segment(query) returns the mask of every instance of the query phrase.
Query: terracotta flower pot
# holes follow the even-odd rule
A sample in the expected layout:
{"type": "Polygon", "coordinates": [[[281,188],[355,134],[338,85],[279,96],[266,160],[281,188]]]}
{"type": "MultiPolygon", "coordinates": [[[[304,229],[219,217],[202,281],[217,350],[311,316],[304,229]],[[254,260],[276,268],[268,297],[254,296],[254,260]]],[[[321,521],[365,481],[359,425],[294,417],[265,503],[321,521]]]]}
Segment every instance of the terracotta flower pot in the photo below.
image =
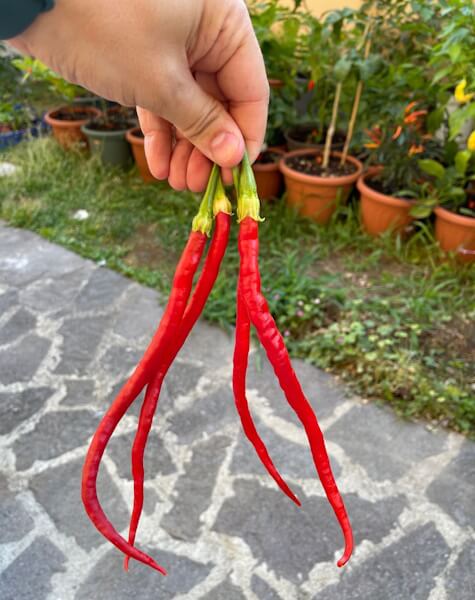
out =
{"type": "Polygon", "coordinates": [[[363,225],[366,232],[373,236],[379,235],[389,230],[396,232],[402,232],[412,223],[413,217],[409,214],[414,201],[401,199],[378,192],[367,185],[366,181],[371,179],[378,171],[374,168],[367,172],[358,179],[357,186],[360,193],[361,216],[363,225]]]}
{"type": "Polygon", "coordinates": [[[89,122],[92,118],[100,116],[101,112],[98,109],[91,106],[79,106],[65,106],[47,112],[44,118],[47,124],[50,125],[53,131],[53,135],[60,145],[65,148],[69,148],[74,145],[78,145],[87,146],[87,139],[81,130],[82,126],[89,122]],[[72,114],[77,115],[77,119],[66,118],[72,114]]]}
{"type": "Polygon", "coordinates": [[[150,172],[145,154],[144,145],[144,138],[140,127],[135,127],[126,132],[126,140],[130,143],[135,161],[143,181],[147,183],[157,181],[150,172]]]}
{"type": "Polygon", "coordinates": [[[464,262],[475,262],[475,218],[456,214],[441,207],[435,209],[436,218],[435,227],[435,234],[441,248],[447,252],[456,252],[458,259],[464,262]]]}
{"type": "MultiPolygon", "coordinates": [[[[290,205],[296,206],[301,214],[310,218],[321,224],[328,223],[338,204],[346,201],[356,181],[363,171],[363,165],[355,158],[348,156],[347,161],[355,166],[355,170],[352,174],[334,177],[323,177],[301,173],[289,167],[286,162],[290,157],[306,155],[316,156],[322,153],[317,150],[310,150],[306,149],[290,152],[281,159],[279,167],[284,176],[287,192],[287,200],[290,205]]],[[[337,158],[341,157],[341,153],[333,151],[332,156],[337,158]]]]}
{"type": "MultiPolygon", "coordinates": [[[[264,163],[255,162],[252,167],[255,177],[259,198],[262,200],[267,200],[272,198],[279,197],[282,190],[283,178],[279,168],[279,159],[274,162],[264,163]]],[[[280,148],[269,147],[266,152],[271,152],[279,157],[283,156],[284,152],[280,148]]]]}
{"type": "Polygon", "coordinates": [[[269,79],[268,80],[269,86],[274,89],[279,89],[283,87],[284,87],[284,83],[281,79],[271,78],[269,79]]]}

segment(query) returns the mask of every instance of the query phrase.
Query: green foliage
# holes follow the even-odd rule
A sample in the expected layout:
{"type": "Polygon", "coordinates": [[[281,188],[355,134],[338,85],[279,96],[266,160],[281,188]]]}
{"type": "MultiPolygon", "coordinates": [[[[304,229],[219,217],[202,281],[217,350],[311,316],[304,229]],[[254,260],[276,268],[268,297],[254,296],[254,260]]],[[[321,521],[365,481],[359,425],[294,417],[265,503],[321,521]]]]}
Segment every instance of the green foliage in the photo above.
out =
{"type": "MultiPolygon", "coordinates": [[[[405,417],[424,417],[475,437],[475,400],[471,383],[474,368],[470,359],[470,345],[473,334],[475,279],[474,271],[442,260],[428,230],[423,227],[406,245],[391,237],[374,240],[362,234],[353,206],[342,207],[327,229],[298,217],[282,202],[264,203],[262,212],[266,219],[260,227],[262,287],[292,355],[307,358],[317,365],[338,374],[360,394],[390,403],[405,417]]],[[[0,217],[16,226],[26,227],[89,258],[100,261],[134,279],[167,293],[176,263],[189,231],[190,223],[198,205],[194,194],[173,192],[163,184],[145,186],[133,173],[125,174],[101,166],[99,161],[64,152],[48,139],[17,147],[7,157],[21,167],[18,176],[0,179],[0,217]],[[88,210],[90,217],[83,221],[73,219],[78,208],[88,210]]],[[[235,225],[226,258],[204,314],[206,318],[230,329],[235,319],[235,283],[238,265],[235,225]]]]}
{"type": "Polygon", "coordinates": [[[71,102],[77,97],[85,94],[86,92],[82,87],[69,83],[50,69],[40,61],[26,56],[12,59],[12,64],[20,71],[24,73],[23,78],[23,83],[30,79],[37,82],[43,82],[47,83],[53,92],[69,102],[71,102]]]}

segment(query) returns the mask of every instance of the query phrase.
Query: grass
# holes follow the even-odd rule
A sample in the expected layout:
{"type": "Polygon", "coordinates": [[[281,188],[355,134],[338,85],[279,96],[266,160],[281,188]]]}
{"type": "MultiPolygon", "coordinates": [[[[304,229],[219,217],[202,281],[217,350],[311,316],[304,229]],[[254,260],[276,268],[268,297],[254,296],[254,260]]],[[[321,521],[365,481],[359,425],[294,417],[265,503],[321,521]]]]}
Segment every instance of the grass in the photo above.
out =
{"type": "MultiPolygon", "coordinates": [[[[401,416],[426,419],[475,437],[474,356],[475,270],[441,259],[428,226],[418,225],[416,233],[406,243],[389,237],[373,240],[361,232],[353,202],[341,209],[328,227],[322,228],[293,214],[282,202],[263,205],[264,222],[261,227],[261,264],[263,288],[292,355],[305,358],[344,379],[352,389],[366,397],[391,404],[401,416]]],[[[17,147],[4,157],[21,166],[19,176],[0,179],[0,217],[13,225],[33,230],[46,238],[119,271],[136,280],[167,293],[175,265],[188,234],[190,222],[197,207],[197,198],[193,194],[172,192],[164,184],[145,186],[134,173],[124,173],[103,168],[97,161],[58,148],[51,140],[40,140],[17,147]],[[88,210],[89,218],[81,222],[73,217],[78,209],[88,210]]],[[[204,312],[207,319],[229,328],[234,322],[234,286],[238,265],[235,227],[223,269],[204,312]]]]}

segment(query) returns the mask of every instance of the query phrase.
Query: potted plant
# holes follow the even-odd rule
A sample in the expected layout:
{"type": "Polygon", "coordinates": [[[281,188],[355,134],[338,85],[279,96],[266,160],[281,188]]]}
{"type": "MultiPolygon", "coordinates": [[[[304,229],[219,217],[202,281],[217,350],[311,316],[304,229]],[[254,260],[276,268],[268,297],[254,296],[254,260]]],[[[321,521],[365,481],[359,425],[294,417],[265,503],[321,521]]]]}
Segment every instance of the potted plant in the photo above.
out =
{"type": "Polygon", "coordinates": [[[472,186],[475,179],[475,155],[469,144],[469,149],[453,152],[453,145],[449,144],[445,159],[445,163],[431,159],[423,159],[419,161],[420,168],[426,175],[426,180],[418,187],[418,197],[413,206],[411,212],[414,217],[421,218],[427,217],[434,211],[436,216],[435,227],[435,235],[443,251],[456,253],[458,258],[465,262],[475,262],[475,191],[472,186]]]}
{"type": "Polygon", "coordinates": [[[41,126],[38,119],[31,107],[21,104],[16,104],[6,95],[0,101],[0,150],[17,144],[28,136],[35,137],[38,135],[41,126]]]}
{"type": "MultiPolygon", "coordinates": [[[[358,39],[358,44],[337,60],[332,69],[334,91],[330,123],[326,131],[324,147],[316,150],[296,150],[289,153],[281,160],[280,167],[284,175],[287,189],[287,198],[290,204],[297,205],[301,213],[323,224],[330,219],[338,203],[346,201],[355,183],[363,172],[363,164],[348,153],[354,131],[361,97],[362,86],[359,82],[363,80],[362,66],[368,63],[373,23],[372,17],[368,16],[367,23],[358,39]],[[344,142],[342,152],[335,151],[332,147],[339,117],[340,104],[345,82],[351,81],[351,73],[358,82],[353,97],[352,109],[344,142]],[[362,60],[359,54],[363,51],[362,60]]],[[[338,40],[344,19],[339,16],[336,20],[327,19],[338,40]]]]}
{"type": "Polygon", "coordinates": [[[283,180],[282,175],[279,169],[279,162],[285,152],[278,148],[269,147],[261,152],[252,167],[254,172],[258,194],[261,200],[267,200],[279,197],[282,191],[283,180]]]}
{"type": "Polygon", "coordinates": [[[128,130],[126,134],[126,139],[129,143],[132,149],[132,152],[140,174],[144,182],[148,183],[156,181],[149,169],[144,148],[144,136],[140,127],[135,127],[128,130]]]}
{"type": "Polygon", "coordinates": [[[80,128],[91,119],[100,115],[100,111],[94,106],[74,104],[76,98],[84,94],[83,88],[67,82],[39,61],[28,57],[14,59],[13,64],[24,72],[24,82],[30,77],[34,80],[47,82],[52,90],[65,100],[66,104],[47,112],[44,118],[47,124],[51,126],[55,138],[65,149],[78,144],[83,147],[87,145],[87,140],[80,128]]]}
{"type": "Polygon", "coordinates": [[[371,235],[376,236],[389,230],[395,233],[404,233],[413,220],[412,208],[421,184],[427,178],[421,167],[420,159],[441,159],[443,150],[441,146],[426,129],[427,110],[420,108],[416,102],[411,102],[405,108],[401,117],[395,121],[390,120],[386,125],[376,126],[367,132],[370,140],[365,146],[372,151],[368,162],[372,166],[358,180],[357,187],[360,193],[361,218],[364,229],[371,235]]]}
{"type": "Polygon", "coordinates": [[[81,126],[81,130],[88,140],[91,153],[99,155],[103,164],[115,166],[119,166],[123,168],[130,166],[132,159],[129,143],[126,138],[126,133],[136,124],[131,119],[130,109],[126,107],[116,107],[111,111],[104,110],[102,114],[90,120],[81,126]]]}

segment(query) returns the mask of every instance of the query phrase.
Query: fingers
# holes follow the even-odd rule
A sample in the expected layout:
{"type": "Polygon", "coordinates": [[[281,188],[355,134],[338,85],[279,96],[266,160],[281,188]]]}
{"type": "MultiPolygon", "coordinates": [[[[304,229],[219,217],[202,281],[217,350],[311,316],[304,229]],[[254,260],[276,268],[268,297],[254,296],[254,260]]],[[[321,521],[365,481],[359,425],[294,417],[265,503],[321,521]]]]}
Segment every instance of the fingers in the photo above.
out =
{"type": "Polygon", "coordinates": [[[209,159],[223,167],[231,167],[236,165],[241,161],[244,151],[244,139],[237,124],[219,101],[203,89],[193,77],[187,65],[183,65],[175,74],[176,79],[173,83],[174,94],[171,101],[164,104],[162,113],[168,121],[174,124],[190,142],[202,152],[209,159]]]}
{"type": "Polygon", "coordinates": [[[242,133],[245,140],[250,159],[254,161],[261,150],[266,130],[269,95],[269,87],[262,55],[253,31],[251,29],[244,42],[232,57],[217,74],[217,81],[222,92],[228,101],[230,114],[242,133]]]}
{"type": "Polygon", "coordinates": [[[172,152],[172,129],[170,123],[147,110],[137,106],[137,112],[141,128],[144,134],[144,147],[148,165],[151,172],[157,179],[163,180],[169,178],[171,156],[172,152]]]}
{"type": "Polygon", "coordinates": [[[173,151],[170,163],[170,168],[168,180],[171,187],[177,191],[181,191],[187,189],[187,169],[189,161],[193,151],[193,146],[189,140],[184,138],[177,141],[173,151]]]}

